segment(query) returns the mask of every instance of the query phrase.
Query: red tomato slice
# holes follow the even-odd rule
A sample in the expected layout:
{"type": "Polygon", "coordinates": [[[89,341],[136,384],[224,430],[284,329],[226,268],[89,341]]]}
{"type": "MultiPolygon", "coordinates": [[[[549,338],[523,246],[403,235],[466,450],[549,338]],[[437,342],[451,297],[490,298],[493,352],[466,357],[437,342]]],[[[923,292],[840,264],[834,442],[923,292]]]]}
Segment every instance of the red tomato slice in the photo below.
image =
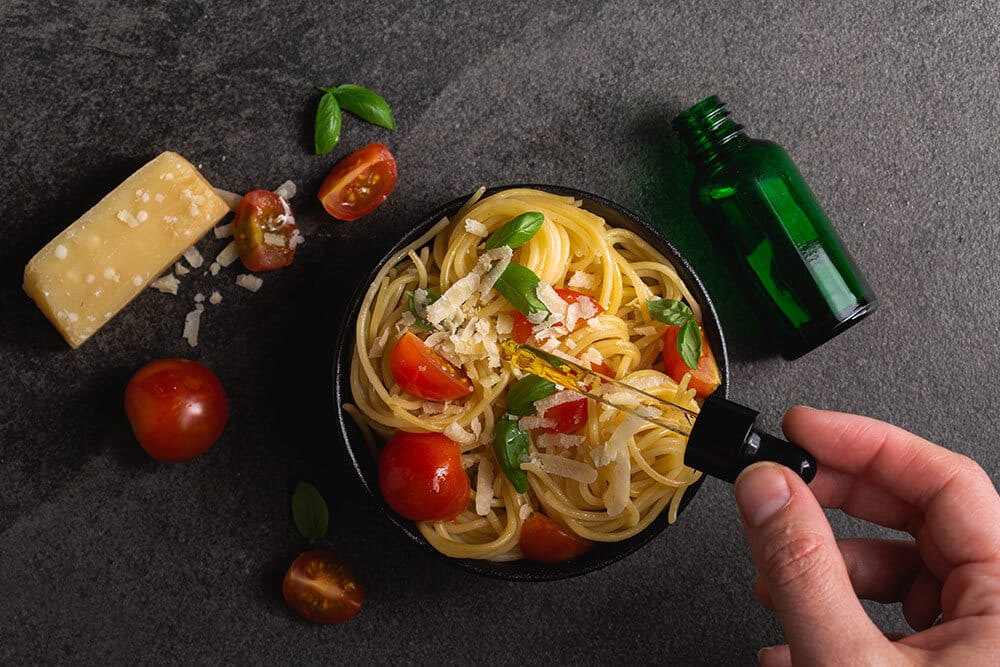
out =
{"type": "Polygon", "coordinates": [[[165,359],[149,363],[134,374],[125,389],[125,411],[137,440],[150,456],[159,461],[170,463],[189,460],[203,453],[220,437],[228,418],[228,403],[223,387],[214,373],[202,365],[188,359],[165,359]]]}
{"type": "Polygon", "coordinates": [[[294,238],[298,238],[296,222],[289,203],[282,197],[272,192],[261,190],[255,190],[246,194],[237,207],[233,223],[234,240],[242,262],[247,269],[253,271],[266,271],[284,267],[292,263],[295,253],[295,244],[294,238]]]}
{"type": "Polygon", "coordinates": [[[472,382],[457,368],[426,345],[414,333],[407,331],[395,344],[390,355],[390,370],[394,379],[404,392],[430,401],[445,401],[457,399],[471,394],[474,390],[472,382]]]}
{"type": "MultiPolygon", "coordinates": [[[[518,343],[525,343],[532,335],[534,325],[523,314],[518,311],[512,312],[514,320],[511,336],[518,343]]],[[[570,303],[583,299],[590,304],[591,308],[595,310],[597,315],[605,311],[596,300],[589,296],[572,289],[560,288],[555,290],[563,300],[570,303]]],[[[578,320],[573,330],[579,327],[583,320],[578,320]]]]}
{"type": "Polygon", "coordinates": [[[607,363],[602,361],[600,364],[591,363],[591,369],[596,372],[607,377],[615,378],[615,372],[607,363]]]}
{"type": "Polygon", "coordinates": [[[357,219],[365,215],[381,204],[393,190],[397,181],[397,165],[395,159],[386,146],[379,143],[372,143],[346,156],[335,165],[319,189],[318,197],[326,211],[335,218],[348,221],[357,219]]]}
{"type": "Polygon", "coordinates": [[[677,349],[677,343],[680,327],[671,325],[663,336],[663,349],[664,366],[668,375],[677,382],[681,381],[685,373],[692,374],[688,385],[695,390],[696,396],[703,398],[711,394],[721,383],[718,367],[702,329],[702,351],[697,369],[691,369],[683,359],[677,349]]]}
{"type": "Polygon", "coordinates": [[[544,417],[556,422],[554,426],[540,429],[548,433],[556,433],[571,434],[576,432],[586,423],[588,415],[587,398],[562,403],[545,410],[544,417]]]}
{"type": "Polygon", "coordinates": [[[530,560],[543,563],[561,563],[579,557],[596,546],[592,541],[585,540],[566,530],[541,513],[534,513],[523,523],[519,543],[523,555],[530,560]]]}
{"type": "Polygon", "coordinates": [[[358,613],[364,598],[363,588],[353,570],[343,559],[333,552],[325,549],[315,549],[300,554],[287,571],[283,581],[282,590],[286,603],[304,619],[317,624],[334,624],[346,621],[358,613]]]}
{"type": "Polygon", "coordinates": [[[461,464],[461,450],[456,443],[440,433],[417,433],[397,431],[390,439],[382,451],[379,461],[379,482],[384,499],[395,512],[408,519],[418,521],[441,521],[453,519],[464,510],[469,501],[471,490],[470,482],[461,464]]]}

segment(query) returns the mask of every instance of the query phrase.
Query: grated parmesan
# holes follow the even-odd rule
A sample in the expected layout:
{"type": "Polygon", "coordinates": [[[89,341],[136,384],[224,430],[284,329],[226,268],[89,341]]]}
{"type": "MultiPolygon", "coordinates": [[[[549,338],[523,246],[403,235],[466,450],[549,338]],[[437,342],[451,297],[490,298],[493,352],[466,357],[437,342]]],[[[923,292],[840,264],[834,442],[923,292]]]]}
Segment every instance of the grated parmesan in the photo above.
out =
{"type": "Polygon", "coordinates": [[[200,318],[204,308],[201,303],[195,305],[195,309],[186,314],[182,337],[185,338],[191,347],[196,347],[198,344],[198,339],[200,327],[200,318]]]}
{"type": "Polygon", "coordinates": [[[489,514],[494,492],[494,480],[493,467],[491,461],[487,458],[481,458],[477,470],[476,492],[475,501],[476,513],[481,516],[485,516],[489,514]]]}
{"type": "Polygon", "coordinates": [[[511,333],[513,328],[513,317],[510,313],[502,312],[497,315],[495,326],[496,333],[500,335],[506,335],[511,333]]]}
{"type": "Polygon", "coordinates": [[[180,262],[179,262],[175,262],[174,269],[175,273],[179,276],[188,274],[191,271],[180,262]]]}
{"type": "Polygon", "coordinates": [[[287,200],[294,198],[297,192],[297,186],[292,180],[286,180],[273,191],[276,194],[287,200]]]}
{"type": "Polygon", "coordinates": [[[547,449],[551,448],[564,449],[569,449],[580,446],[586,441],[586,437],[581,435],[573,435],[558,433],[540,433],[536,439],[536,443],[539,448],[547,449]]]}
{"type": "Polygon", "coordinates": [[[235,210],[243,199],[242,195],[221,189],[215,188],[216,193],[222,198],[231,210],[235,210]]]}
{"type": "Polygon", "coordinates": [[[223,250],[217,254],[215,262],[221,266],[227,267],[235,261],[239,256],[238,250],[234,241],[232,241],[224,247],[223,250]]]}
{"type": "Polygon", "coordinates": [[[486,226],[479,221],[468,217],[465,222],[465,230],[474,235],[483,238],[487,236],[489,232],[486,226]]]}
{"type": "Polygon", "coordinates": [[[213,291],[208,299],[210,304],[215,305],[219,304],[222,300],[221,294],[217,291],[213,291]]]}
{"type": "Polygon", "coordinates": [[[444,430],[443,432],[445,436],[461,445],[471,445],[475,443],[477,438],[475,434],[469,432],[464,429],[456,422],[451,422],[444,430]]]}
{"type": "Polygon", "coordinates": [[[149,287],[154,288],[163,293],[168,293],[173,295],[177,295],[180,282],[171,272],[161,277],[150,283],[149,287]]]}
{"type": "Polygon", "coordinates": [[[241,274],[237,276],[235,281],[237,285],[246,289],[252,292],[257,292],[263,284],[263,280],[259,277],[249,274],[241,274]]]}
{"type": "Polygon", "coordinates": [[[189,263],[192,268],[199,268],[203,263],[203,259],[200,253],[195,246],[190,246],[183,254],[184,259],[189,263]]]}
{"type": "Polygon", "coordinates": [[[579,271],[575,271],[570,278],[567,285],[572,288],[595,289],[597,288],[599,281],[597,276],[587,272],[579,271]]]}
{"type": "Polygon", "coordinates": [[[621,458],[628,458],[628,442],[645,422],[642,418],[635,415],[629,414],[622,421],[614,431],[603,446],[593,449],[590,453],[595,465],[602,467],[621,458]]]}
{"type": "Polygon", "coordinates": [[[232,237],[234,233],[233,228],[233,223],[231,222],[226,224],[217,226],[213,229],[214,235],[216,239],[222,239],[232,237]]]}
{"type": "Polygon", "coordinates": [[[528,431],[533,429],[554,427],[557,425],[555,421],[538,415],[531,415],[522,417],[518,420],[519,426],[522,430],[528,431]]]}
{"type": "Polygon", "coordinates": [[[480,282],[480,277],[477,273],[471,272],[451,285],[440,298],[427,307],[427,320],[433,325],[437,325],[458,313],[461,308],[473,293],[478,289],[480,282]]]}
{"type": "Polygon", "coordinates": [[[544,416],[547,411],[552,408],[562,404],[579,400],[585,397],[581,394],[572,390],[560,390],[546,397],[540,399],[534,402],[534,406],[539,416],[544,416]]]}
{"type": "Polygon", "coordinates": [[[597,470],[586,463],[565,457],[540,453],[532,456],[531,462],[536,464],[541,470],[550,474],[568,478],[581,483],[589,484],[597,480],[597,470]]]}

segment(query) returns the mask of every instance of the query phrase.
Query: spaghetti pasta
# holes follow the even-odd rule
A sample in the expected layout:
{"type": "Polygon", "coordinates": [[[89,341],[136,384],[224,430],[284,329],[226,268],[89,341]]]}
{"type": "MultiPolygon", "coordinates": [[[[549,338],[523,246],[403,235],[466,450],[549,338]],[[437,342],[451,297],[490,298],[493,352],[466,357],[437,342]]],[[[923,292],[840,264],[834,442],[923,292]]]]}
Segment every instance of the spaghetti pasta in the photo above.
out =
{"type": "MultiPolygon", "coordinates": [[[[511,261],[529,269],[539,280],[537,296],[549,312],[528,314],[534,344],[550,353],[597,367],[644,391],[697,411],[699,406],[686,374],[679,383],[654,367],[660,355],[665,327],[649,315],[646,300],[662,298],[686,301],[700,322],[700,307],[667,258],[632,231],[612,227],[571,198],[531,189],[508,189],[484,198],[482,188],[453,217],[444,219],[381,267],[360,305],[350,375],[354,404],[344,408],[377,438],[386,439],[396,430],[443,433],[459,445],[472,490],[468,505],[454,521],[416,522],[421,533],[437,550],[451,557],[502,560],[520,559],[519,537],[526,518],[539,511],[569,531],[594,542],[616,542],[638,534],[665,510],[673,523],[684,492],[701,474],[683,465],[685,439],[588,399],[586,423],[574,434],[558,435],[531,429],[531,451],[520,467],[527,473],[527,489],[519,494],[491,448],[495,426],[505,413],[504,395],[521,374],[501,361],[497,344],[510,335],[516,314],[494,283],[511,261]],[[472,381],[473,393],[452,401],[428,401],[403,392],[392,377],[389,360],[393,346],[407,332],[417,333],[432,350],[459,368],[472,381]],[[524,212],[540,212],[545,220],[527,242],[511,251],[483,250],[485,237],[524,212]],[[567,303],[554,289],[570,288],[589,297],[601,307],[588,309],[583,299],[567,303]],[[430,294],[442,295],[430,307],[430,294]]],[[[544,409],[539,422],[522,421],[522,425],[545,424],[544,409]]],[[[540,406],[552,406],[566,401],[558,398],[540,406]]]]}

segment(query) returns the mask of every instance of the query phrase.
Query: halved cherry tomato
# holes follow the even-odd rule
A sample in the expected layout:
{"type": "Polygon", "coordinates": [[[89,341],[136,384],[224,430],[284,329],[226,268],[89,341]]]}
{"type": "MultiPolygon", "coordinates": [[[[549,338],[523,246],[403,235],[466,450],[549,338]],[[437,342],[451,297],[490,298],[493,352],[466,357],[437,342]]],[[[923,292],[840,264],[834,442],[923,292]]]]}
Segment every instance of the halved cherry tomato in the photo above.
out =
{"type": "Polygon", "coordinates": [[[364,599],[363,588],[349,564],[331,550],[315,549],[300,554],[288,569],[283,580],[282,590],[285,601],[300,616],[311,623],[326,624],[341,623],[351,618],[359,611],[364,599]]]}
{"type": "MultiPolygon", "coordinates": [[[[518,311],[512,313],[514,320],[511,336],[517,343],[525,343],[532,335],[534,326],[523,314],[518,311]]],[[[605,311],[596,300],[589,296],[572,289],[560,288],[555,290],[563,300],[572,303],[581,299],[586,300],[597,315],[605,311]]],[[[575,325],[574,330],[584,321],[580,319],[575,325]]]]}
{"type": "Polygon", "coordinates": [[[346,156],[335,165],[319,189],[319,200],[330,215],[338,219],[348,221],[362,217],[384,202],[396,185],[397,177],[397,167],[395,159],[386,146],[379,143],[372,143],[346,156]]]}
{"type": "Polygon", "coordinates": [[[214,373],[202,365],[188,359],[164,359],[149,363],[134,374],[125,390],[125,410],[137,440],[150,456],[159,461],[169,463],[185,461],[200,455],[219,439],[228,419],[228,402],[222,385],[214,373]]]}
{"type": "Polygon", "coordinates": [[[680,327],[671,325],[663,336],[663,356],[665,369],[669,376],[676,381],[680,382],[685,373],[691,373],[691,378],[688,386],[696,391],[696,396],[703,398],[711,394],[721,383],[718,367],[702,329],[702,348],[699,363],[697,369],[691,369],[683,359],[677,349],[677,343],[680,327]]]}
{"type": "Polygon", "coordinates": [[[384,498],[391,508],[405,518],[417,521],[441,521],[453,519],[464,510],[469,501],[471,488],[469,480],[461,464],[461,450],[455,442],[440,433],[418,433],[397,431],[383,448],[379,461],[379,483],[384,498]]]}
{"type": "Polygon", "coordinates": [[[426,400],[437,401],[453,400],[471,394],[474,390],[472,382],[457,368],[426,345],[414,333],[407,331],[395,344],[390,354],[390,370],[394,379],[403,391],[426,400]]]}
{"type": "Polygon", "coordinates": [[[580,399],[559,404],[546,410],[544,414],[545,419],[555,420],[555,426],[541,428],[541,430],[548,433],[555,433],[572,434],[579,430],[582,425],[586,423],[588,415],[587,398],[580,399]]]}
{"type": "Polygon", "coordinates": [[[294,259],[297,234],[297,227],[292,210],[287,200],[273,192],[262,190],[255,190],[246,194],[236,209],[233,224],[234,241],[242,262],[247,269],[253,271],[266,271],[281,268],[290,264],[294,259]]]}
{"type": "Polygon", "coordinates": [[[534,513],[523,523],[519,543],[523,555],[530,560],[543,563],[561,563],[578,557],[595,547],[594,543],[579,537],[563,528],[541,513],[534,513]]]}

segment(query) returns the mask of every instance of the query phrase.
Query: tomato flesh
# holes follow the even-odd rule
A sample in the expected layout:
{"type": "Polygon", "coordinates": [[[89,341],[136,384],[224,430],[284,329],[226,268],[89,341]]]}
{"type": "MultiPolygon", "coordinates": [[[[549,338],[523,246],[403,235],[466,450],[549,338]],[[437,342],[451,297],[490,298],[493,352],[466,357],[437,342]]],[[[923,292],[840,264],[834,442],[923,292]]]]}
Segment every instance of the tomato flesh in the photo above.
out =
{"type": "Polygon", "coordinates": [[[690,373],[691,377],[688,386],[696,391],[696,396],[703,398],[711,394],[721,384],[721,380],[716,361],[708,344],[707,339],[702,329],[702,347],[698,368],[691,369],[683,359],[677,349],[677,343],[680,327],[670,326],[663,337],[663,357],[665,370],[669,376],[677,382],[681,381],[686,373],[690,373]]]}
{"type": "Polygon", "coordinates": [[[234,241],[242,262],[247,269],[253,271],[269,271],[286,266],[293,262],[298,237],[297,226],[289,203],[281,196],[265,190],[255,190],[246,194],[236,209],[233,223],[234,241]]]}
{"type": "Polygon", "coordinates": [[[352,617],[359,611],[364,599],[363,588],[350,565],[334,552],[324,549],[315,549],[300,554],[286,572],[282,587],[283,596],[289,607],[305,620],[319,624],[335,624],[344,622],[352,617]]]}
{"type": "Polygon", "coordinates": [[[453,519],[466,508],[470,497],[471,485],[461,463],[461,450],[456,443],[440,433],[418,433],[397,431],[385,445],[379,459],[379,482],[384,499],[395,512],[408,519],[416,521],[441,521],[453,519]]]}
{"type": "Polygon", "coordinates": [[[222,385],[214,373],[202,365],[188,359],[165,359],[149,363],[134,374],[125,389],[125,410],[136,438],[151,457],[162,462],[177,462],[189,460],[201,454],[217,441],[224,429],[228,418],[228,402],[222,385]]]}
{"type": "MultiPolygon", "coordinates": [[[[535,325],[530,322],[525,315],[515,310],[512,314],[514,320],[511,335],[512,339],[522,344],[528,341],[533,334],[533,329],[535,325]]],[[[589,296],[575,290],[564,288],[559,288],[555,290],[563,300],[569,303],[578,302],[583,299],[588,303],[590,308],[596,312],[595,316],[605,311],[596,300],[589,296]]],[[[586,320],[578,320],[574,326],[575,330],[586,320]]],[[[581,306],[586,307],[582,301],[581,306]]]]}
{"type": "Polygon", "coordinates": [[[395,381],[404,392],[430,401],[445,401],[457,399],[471,394],[474,390],[471,380],[459,369],[435,352],[414,334],[408,331],[395,344],[390,354],[390,371],[395,381]]]}
{"type": "Polygon", "coordinates": [[[320,187],[318,197],[326,211],[335,218],[346,221],[355,220],[365,215],[384,202],[397,183],[397,165],[394,157],[385,145],[378,143],[372,143],[346,156],[335,165],[320,187]]]}
{"type": "Polygon", "coordinates": [[[554,421],[556,425],[549,427],[544,427],[540,430],[549,433],[571,434],[576,432],[586,423],[588,415],[588,402],[586,398],[561,403],[546,410],[543,418],[554,421]]]}
{"type": "Polygon", "coordinates": [[[519,543],[522,553],[527,559],[542,563],[561,563],[579,557],[592,549],[596,545],[566,530],[541,513],[534,513],[526,519],[522,527],[519,543]]]}

